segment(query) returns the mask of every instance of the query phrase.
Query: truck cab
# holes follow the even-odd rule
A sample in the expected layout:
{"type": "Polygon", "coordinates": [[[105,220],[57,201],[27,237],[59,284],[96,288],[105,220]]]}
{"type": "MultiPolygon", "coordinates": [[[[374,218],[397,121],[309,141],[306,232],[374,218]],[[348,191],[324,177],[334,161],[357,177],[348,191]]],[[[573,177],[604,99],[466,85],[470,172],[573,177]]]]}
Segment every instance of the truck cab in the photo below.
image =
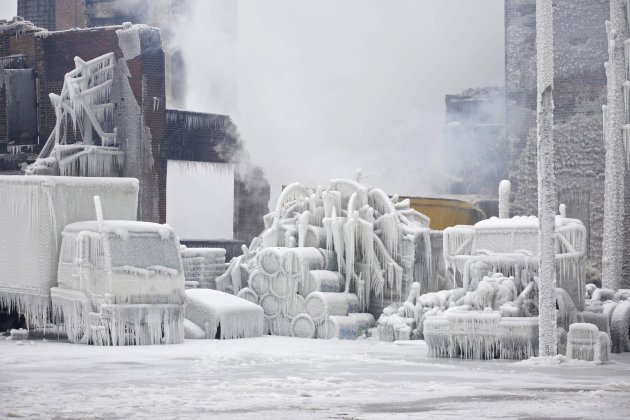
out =
{"type": "Polygon", "coordinates": [[[184,274],[179,241],[170,226],[144,222],[114,220],[74,222],[63,229],[58,266],[58,286],[51,289],[53,314],[57,320],[62,319],[70,341],[117,345],[134,344],[182,343],[183,339],[184,274]]]}

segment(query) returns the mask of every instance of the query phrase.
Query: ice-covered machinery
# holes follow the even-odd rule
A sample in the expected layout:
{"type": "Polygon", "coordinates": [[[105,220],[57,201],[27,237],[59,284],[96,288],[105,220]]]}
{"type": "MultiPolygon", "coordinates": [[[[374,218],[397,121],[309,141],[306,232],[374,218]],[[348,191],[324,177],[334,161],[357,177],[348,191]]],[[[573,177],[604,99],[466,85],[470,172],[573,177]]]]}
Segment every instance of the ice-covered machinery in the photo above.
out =
{"type": "Polygon", "coordinates": [[[95,219],[94,194],[102,198],[104,218],[121,220],[136,220],[139,181],[129,178],[90,178],[47,176],[0,176],[0,230],[2,237],[0,246],[0,306],[23,314],[29,327],[46,325],[50,308],[50,288],[57,286],[57,273],[62,231],[66,225],[79,221],[95,219]]]}
{"type": "Polygon", "coordinates": [[[58,272],[58,286],[51,289],[53,312],[55,318],[62,319],[70,341],[117,345],[134,344],[163,344],[182,343],[183,337],[184,276],[179,241],[170,226],[153,223],[115,220],[74,222],[63,230],[58,272]]]}
{"type": "MultiPolygon", "coordinates": [[[[507,276],[512,276],[524,286],[531,281],[538,271],[538,218],[534,216],[518,216],[511,218],[493,218],[479,222],[472,226],[457,226],[445,229],[443,236],[443,254],[448,273],[453,275],[453,286],[461,284],[465,291],[475,290],[482,278],[489,273],[501,273],[507,276]]],[[[582,310],[584,305],[585,270],[586,262],[586,229],[580,220],[556,216],[556,276],[557,286],[568,292],[578,310],[582,310]]]]}
{"type": "Polygon", "coordinates": [[[111,100],[114,70],[116,63],[115,53],[111,52],[86,62],[79,57],[75,57],[75,69],[65,75],[61,95],[49,94],[55,113],[56,125],[35,163],[26,169],[26,174],[81,176],[119,176],[124,164],[124,153],[118,146],[116,129],[114,125],[114,104],[111,100]],[[68,131],[71,123],[74,132],[68,131]]]}

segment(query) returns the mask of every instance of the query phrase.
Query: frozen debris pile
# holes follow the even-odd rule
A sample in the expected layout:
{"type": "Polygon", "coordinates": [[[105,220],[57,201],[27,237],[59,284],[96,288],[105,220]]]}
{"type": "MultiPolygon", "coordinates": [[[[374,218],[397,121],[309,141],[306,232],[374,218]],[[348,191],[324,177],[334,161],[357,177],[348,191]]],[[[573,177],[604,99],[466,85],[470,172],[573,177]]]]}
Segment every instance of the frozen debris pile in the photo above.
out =
{"type": "Polygon", "coordinates": [[[299,183],[288,185],[280,196],[274,211],[265,217],[266,228],[238,258],[233,259],[226,273],[217,280],[217,289],[229,291],[239,291],[239,295],[263,306],[266,331],[276,334],[324,338],[334,336],[348,338],[360,335],[374,323],[372,316],[350,314],[364,313],[380,314],[382,307],[390,302],[404,299],[414,281],[426,284],[428,290],[437,290],[434,282],[438,268],[432,264],[429,218],[410,208],[408,199],[398,202],[397,197],[390,198],[382,190],[344,179],[334,179],[327,190],[320,186],[313,190],[299,183]]]}
{"type": "Polygon", "coordinates": [[[222,248],[190,248],[182,247],[181,253],[183,264],[187,288],[195,288],[216,289],[216,278],[225,273],[226,269],[225,258],[226,250],[222,248]]]}
{"type": "Polygon", "coordinates": [[[609,335],[605,332],[600,331],[596,325],[588,323],[575,323],[570,326],[568,335],[567,348],[567,357],[580,360],[593,361],[597,361],[601,363],[608,361],[611,348],[611,343],[609,335]]]}
{"type": "MultiPolygon", "coordinates": [[[[499,273],[489,276],[485,276],[475,290],[466,292],[461,288],[418,295],[419,285],[414,285],[408,299],[401,304],[395,303],[386,308],[377,323],[379,339],[385,341],[425,339],[429,348],[429,353],[434,356],[485,359],[499,358],[522,359],[536,355],[538,351],[538,310],[537,283],[534,279],[524,287],[520,286],[513,277],[506,277],[499,273]]],[[[576,311],[571,299],[565,291],[557,288],[558,326],[559,345],[566,341],[566,328],[577,319],[576,311]]]]}
{"type": "Polygon", "coordinates": [[[53,317],[58,322],[63,322],[69,341],[102,345],[133,345],[182,343],[184,338],[184,275],[180,253],[179,241],[170,226],[144,222],[116,220],[101,220],[68,224],[62,233],[58,270],[58,286],[51,289],[53,317]]]}
{"type": "Polygon", "coordinates": [[[626,352],[630,351],[630,338],[628,333],[630,330],[630,289],[620,289],[616,291],[604,288],[598,288],[592,284],[588,284],[586,290],[585,311],[578,313],[578,321],[584,323],[588,323],[596,325],[599,330],[609,334],[612,344],[611,351],[614,353],[626,352]]]}
{"type": "Polygon", "coordinates": [[[117,131],[114,126],[114,105],[111,101],[111,94],[114,70],[116,63],[115,56],[113,52],[86,62],[79,57],[75,57],[75,69],[65,75],[61,95],[49,94],[55,113],[56,125],[36,162],[26,169],[27,174],[105,177],[120,176],[124,162],[124,153],[118,148],[117,131]],[[71,144],[67,144],[77,134],[77,128],[79,132],[79,140],[71,144]],[[72,125],[73,132],[69,133],[69,124],[72,125]]]}
{"type": "MultiPolygon", "coordinates": [[[[462,284],[465,290],[475,289],[482,277],[489,273],[502,273],[507,276],[513,276],[519,284],[526,284],[538,274],[540,257],[538,253],[538,218],[534,216],[516,216],[509,219],[490,218],[479,222],[473,226],[456,226],[445,229],[443,251],[447,272],[453,276],[453,285],[462,284]]],[[[586,229],[580,220],[556,216],[555,223],[556,272],[557,286],[567,291],[578,309],[583,309],[584,302],[583,291],[585,286],[586,246],[586,229]]]]}
{"type": "Polygon", "coordinates": [[[263,333],[263,309],[258,305],[241,298],[219,291],[207,289],[188,289],[186,293],[185,316],[185,325],[188,325],[186,338],[234,339],[239,338],[260,337],[263,333]]]}
{"type": "Polygon", "coordinates": [[[137,179],[115,178],[93,178],[30,176],[0,176],[0,231],[2,235],[0,246],[0,305],[24,314],[29,327],[45,325],[50,309],[50,288],[57,286],[58,262],[63,229],[68,223],[95,218],[93,195],[99,195],[103,200],[103,214],[106,218],[124,220],[135,220],[137,211],[138,183],[137,179]]]}

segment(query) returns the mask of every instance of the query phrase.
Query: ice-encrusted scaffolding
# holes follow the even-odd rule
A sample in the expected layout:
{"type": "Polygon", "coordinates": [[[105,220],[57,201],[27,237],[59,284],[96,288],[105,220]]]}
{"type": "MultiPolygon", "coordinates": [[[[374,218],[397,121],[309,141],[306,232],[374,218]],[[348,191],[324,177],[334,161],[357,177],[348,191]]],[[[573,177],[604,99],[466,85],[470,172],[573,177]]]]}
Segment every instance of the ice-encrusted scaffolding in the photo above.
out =
{"type": "Polygon", "coordinates": [[[124,164],[124,154],[118,147],[117,130],[114,126],[114,105],[111,100],[114,70],[117,63],[113,51],[87,62],[75,56],[75,69],[64,76],[64,84],[60,95],[50,93],[50,98],[55,111],[56,123],[54,129],[35,163],[27,168],[26,174],[81,176],[119,176],[124,164]],[[69,125],[71,125],[73,134],[78,134],[76,142],[69,144],[69,125]]]}

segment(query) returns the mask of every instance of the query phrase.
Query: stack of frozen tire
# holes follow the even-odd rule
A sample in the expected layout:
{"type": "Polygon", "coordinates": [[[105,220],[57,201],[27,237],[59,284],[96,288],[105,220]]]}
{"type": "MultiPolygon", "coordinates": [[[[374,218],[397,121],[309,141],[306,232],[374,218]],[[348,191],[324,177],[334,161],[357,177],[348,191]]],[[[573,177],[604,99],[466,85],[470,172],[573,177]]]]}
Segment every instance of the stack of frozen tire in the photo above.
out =
{"type": "Polygon", "coordinates": [[[309,247],[294,248],[270,247],[260,251],[257,256],[257,267],[249,275],[248,286],[239,292],[238,296],[258,304],[263,308],[265,320],[265,332],[274,335],[292,336],[306,338],[334,338],[355,339],[365,334],[368,329],[376,326],[372,315],[360,312],[358,297],[352,293],[345,293],[345,280],[335,269],[336,259],[332,253],[324,249],[309,247]]]}

